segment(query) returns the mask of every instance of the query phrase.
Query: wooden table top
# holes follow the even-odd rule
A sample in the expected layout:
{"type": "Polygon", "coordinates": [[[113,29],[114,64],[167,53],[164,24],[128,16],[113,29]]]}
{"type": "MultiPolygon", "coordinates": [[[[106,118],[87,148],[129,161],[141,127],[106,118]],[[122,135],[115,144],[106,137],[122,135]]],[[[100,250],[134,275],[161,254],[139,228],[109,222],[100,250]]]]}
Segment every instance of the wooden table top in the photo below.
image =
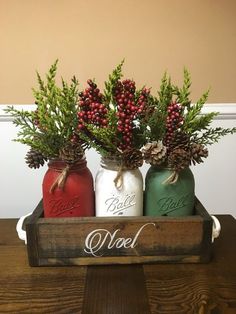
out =
{"type": "Polygon", "coordinates": [[[32,268],[28,266],[27,251],[23,241],[18,240],[15,228],[17,220],[13,219],[0,219],[0,313],[63,313],[102,314],[146,314],[151,313],[202,314],[206,313],[217,314],[223,313],[236,314],[236,221],[232,216],[226,215],[218,216],[222,226],[220,238],[215,240],[213,251],[214,256],[210,264],[171,264],[95,266],[53,267],[36,267],[32,268]]]}

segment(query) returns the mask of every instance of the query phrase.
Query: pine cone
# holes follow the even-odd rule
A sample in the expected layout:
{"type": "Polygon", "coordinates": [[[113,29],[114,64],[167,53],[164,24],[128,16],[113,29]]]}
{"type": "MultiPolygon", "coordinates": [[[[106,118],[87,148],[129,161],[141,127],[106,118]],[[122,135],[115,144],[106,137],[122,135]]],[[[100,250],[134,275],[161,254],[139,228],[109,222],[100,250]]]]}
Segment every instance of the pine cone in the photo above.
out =
{"type": "Polygon", "coordinates": [[[166,157],[166,147],[161,143],[163,142],[159,141],[157,142],[148,143],[143,147],[142,151],[144,159],[146,162],[152,165],[160,165],[165,161],[166,157]]]}
{"type": "Polygon", "coordinates": [[[31,168],[39,168],[39,167],[44,165],[45,161],[47,161],[47,158],[40,152],[33,149],[30,149],[27,153],[25,159],[27,165],[31,168]]]}
{"type": "Polygon", "coordinates": [[[190,148],[191,160],[191,162],[195,165],[196,163],[200,164],[199,163],[203,162],[202,157],[205,158],[209,157],[208,156],[208,149],[206,148],[201,144],[193,143],[190,148]]]}
{"type": "Polygon", "coordinates": [[[173,151],[176,147],[181,148],[182,148],[187,151],[189,150],[190,143],[190,139],[189,135],[181,131],[177,131],[174,135],[174,137],[171,141],[168,147],[169,152],[170,151],[173,151]]]}
{"type": "Polygon", "coordinates": [[[141,151],[134,149],[130,149],[125,151],[124,150],[123,157],[122,155],[124,164],[128,169],[135,169],[141,167],[143,163],[143,159],[141,151]]]}
{"type": "Polygon", "coordinates": [[[76,143],[74,143],[68,142],[59,152],[59,158],[60,158],[64,161],[69,164],[73,163],[78,160],[82,158],[84,156],[84,152],[81,146],[76,143]]]}
{"type": "Polygon", "coordinates": [[[191,155],[189,151],[187,151],[180,147],[176,147],[170,154],[168,158],[168,166],[172,169],[177,171],[178,172],[188,167],[189,167],[191,160],[191,155]]]}

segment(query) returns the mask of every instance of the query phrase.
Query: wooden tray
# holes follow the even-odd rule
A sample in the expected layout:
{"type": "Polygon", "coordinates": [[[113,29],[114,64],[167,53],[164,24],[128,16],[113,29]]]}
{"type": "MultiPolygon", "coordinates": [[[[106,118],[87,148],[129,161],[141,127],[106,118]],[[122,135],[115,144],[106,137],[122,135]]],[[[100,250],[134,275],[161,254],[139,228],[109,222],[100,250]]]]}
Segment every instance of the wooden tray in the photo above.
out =
{"type": "Polygon", "coordinates": [[[201,203],[196,198],[195,205],[195,213],[193,216],[177,217],[152,217],[148,216],[138,217],[114,217],[102,218],[98,217],[68,218],[43,218],[43,207],[41,201],[31,216],[27,219],[26,224],[27,244],[29,263],[32,266],[43,266],[112,264],[152,263],[154,262],[183,263],[205,263],[210,261],[212,242],[212,226],[213,222],[211,217],[201,203]]]}

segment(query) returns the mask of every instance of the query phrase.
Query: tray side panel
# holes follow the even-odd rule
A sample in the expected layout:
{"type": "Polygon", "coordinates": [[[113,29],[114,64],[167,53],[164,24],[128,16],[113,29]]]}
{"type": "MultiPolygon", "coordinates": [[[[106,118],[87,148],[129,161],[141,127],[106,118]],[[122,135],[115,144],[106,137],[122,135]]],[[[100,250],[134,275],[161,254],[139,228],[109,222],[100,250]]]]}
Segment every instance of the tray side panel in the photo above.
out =
{"type": "Polygon", "coordinates": [[[213,221],[211,217],[202,204],[199,200],[196,200],[195,206],[196,210],[197,213],[203,217],[203,234],[201,246],[201,260],[199,260],[203,263],[205,263],[209,262],[212,254],[212,233],[213,221]]]}
{"type": "Polygon", "coordinates": [[[42,203],[39,204],[32,216],[27,222],[26,227],[28,243],[28,251],[29,261],[31,266],[55,265],[79,265],[116,264],[145,263],[155,262],[180,263],[191,263],[208,262],[210,258],[212,226],[212,219],[200,202],[196,198],[195,215],[183,217],[134,217],[98,218],[94,217],[72,218],[62,218],[48,219],[42,218],[43,210],[42,203]]]}
{"type": "Polygon", "coordinates": [[[117,257],[122,256],[126,257],[157,256],[169,256],[169,259],[174,256],[199,256],[201,251],[201,247],[203,235],[203,221],[194,221],[186,223],[181,221],[161,221],[153,218],[146,222],[141,221],[136,223],[119,221],[113,222],[101,221],[96,224],[92,223],[82,224],[67,224],[66,226],[62,224],[42,224],[38,225],[38,251],[39,257],[43,259],[48,258],[60,259],[85,257],[93,259],[96,264],[95,259],[99,259],[107,257],[117,257]]]}

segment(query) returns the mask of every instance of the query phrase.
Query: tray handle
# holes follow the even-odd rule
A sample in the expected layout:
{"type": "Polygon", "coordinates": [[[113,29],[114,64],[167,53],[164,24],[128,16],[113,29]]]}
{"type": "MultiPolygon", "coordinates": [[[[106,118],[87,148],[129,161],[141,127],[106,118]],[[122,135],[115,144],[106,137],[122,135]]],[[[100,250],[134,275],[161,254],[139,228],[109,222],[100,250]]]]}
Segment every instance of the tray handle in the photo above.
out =
{"type": "Polygon", "coordinates": [[[212,241],[213,243],[215,238],[219,237],[221,229],[221,225],[219,221],[215,216],[211,215],[212,220],[213,218],[212,234],[212,241]]]}
{"type": "Polygon", "coordinates": [[[26,218],[32,214],[32,212],[28,214],[21,217],[20,218],[17,223],[16,228],[16,230],[18,234],[19,239],[24,241],[26,245],[27,243],[26,231],[22,229],[24,221],[26,218]]]}

